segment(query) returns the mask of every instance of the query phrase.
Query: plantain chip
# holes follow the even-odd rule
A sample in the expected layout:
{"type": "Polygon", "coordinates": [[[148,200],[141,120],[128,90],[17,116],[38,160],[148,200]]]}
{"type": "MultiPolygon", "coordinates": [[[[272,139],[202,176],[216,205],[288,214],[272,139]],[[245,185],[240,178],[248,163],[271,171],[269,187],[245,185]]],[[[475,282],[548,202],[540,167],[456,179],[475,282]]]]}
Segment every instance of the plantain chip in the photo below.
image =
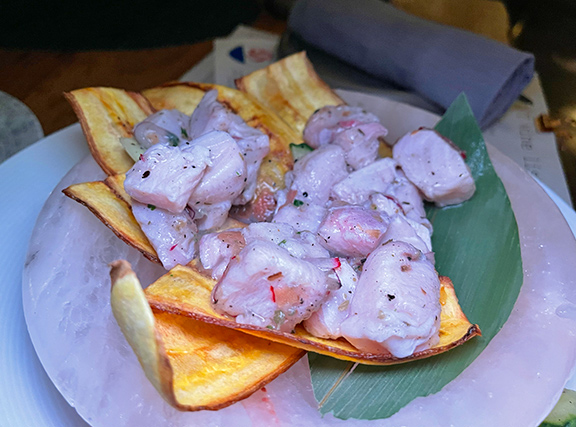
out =
{"type": "Polygon", "coordinates": [[[344,360],[373,365],[389,365],[421,359],[445,352],[467,341],[473,337],[481,334],[479,327],[469,322],[459,305],[452,283],[448,277],[440,276],[441,285],[440,302],[442,307],[439,343],[429,349],[417,352],[408,357],[402,358],[395,357],[388,353],[377,354],[362,352],[343,339],[338,340],[318,338],[310,334],[302,326],[297,326],[294,333],[286,333],[250,325],[244,325],[237,323],[232,319],[216,312],[211,303],[211,293],[216,282],[190,267],[176,266],[170,272],[148,287],[145,292],[150,305],[156,310],[189,317],[204,322],[240,330],[251,335],[344,360]]]}
{"type": "Polygon", "coordinates": [[[77,90],[64,94],[71,105],[80,122],[88,143],[89,148],[95,160],[108,175],[120,174],[125,172],[135,163],[126,152],[120,142],[120,137],[131,137],[134,126],[154,112],[152,106],[141,94],[113,88],[99,87],[91,87],[77,90]]]}
{"type": "Polygon", "coordinates": [[[131,206],[132,200],[131,198],[125,190],[124,187],[125,174],[121,174],[119,175],[112,175],[107,177],[103,182],[114,192],[116,196],[123,200],[131,206]]]}
{"type": "MultiPolygon", "coordinates": [[[[309,118],[316,110],[325,106],[345,104],[343,100],[318,76],[304,51],[287,57],[265,68],[256,71],[235,81],[239,89],[258,101],[277,114],[301,135],[309,118]]],[[[380,138],[379,157],[391,157],[393,152],[384,138],[380,138]]]]}
{"type": "MultiPolygon", "coordinates": [[[[161,263],[155,251],[133,215],[129,202],[129,197],[126,193],[127,200],[118,196],[114,190],[104,182],[98,181],[71,185],[63,190],[64,194],[76,201],[85,206],[123,241],[137,249],[148,259],[157,263],[161,263]]],[[[118,178],[114,178],[107,181],[115,184],[118,178]]]]}
{"type": "Polygon", "coordinates": [[[241,91],[246,93],[266,107],[275,112],[294,129],[301,135],[308,119],[316,110],[328,105],[337,105],[345,103],[316,73],[305,52],[303,51],[287,57],[272,64],[265,68],[256,71],[235,81],[236,85],[241,91]]]}
{"type": "Polygon", "coordinates": [[[306,353],[302,350],[255,337],[227,328],[164,312],[152,312],[139,282],[128,262],[121,260],[111,263],[111,304],[113,313],[124,335],[136,354],[147,377],[165,400],[177,409],[191,411],[221,409],[249,396],[284,372],[306,353]]]}

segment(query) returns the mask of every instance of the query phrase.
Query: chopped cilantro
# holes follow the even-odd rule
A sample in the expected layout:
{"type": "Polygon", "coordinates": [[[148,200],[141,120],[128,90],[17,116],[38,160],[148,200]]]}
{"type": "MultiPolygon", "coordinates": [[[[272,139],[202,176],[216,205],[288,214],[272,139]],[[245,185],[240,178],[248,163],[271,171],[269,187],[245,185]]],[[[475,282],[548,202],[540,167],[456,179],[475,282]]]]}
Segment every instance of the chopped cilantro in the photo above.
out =
{"type": "Polygon", "coordinates": [[[168,132],[167,137],[170,144],[170,145],[175,147],[179,145],[179,140],[177,136],[172,133],[168,132]]]}

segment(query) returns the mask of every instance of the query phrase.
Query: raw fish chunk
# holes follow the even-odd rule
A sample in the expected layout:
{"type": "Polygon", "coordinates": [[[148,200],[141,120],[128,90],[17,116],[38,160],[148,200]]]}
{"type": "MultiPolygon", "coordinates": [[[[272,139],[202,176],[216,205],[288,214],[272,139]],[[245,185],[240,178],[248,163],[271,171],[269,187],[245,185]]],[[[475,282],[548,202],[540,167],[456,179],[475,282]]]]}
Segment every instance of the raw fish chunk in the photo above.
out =
{"type": "Polygon", "coordinates": [[[183,113],[177,110],[161,110],[153,114],[134,126],[134,137],[142,147],[146,149],[156,144],[161,143],[169,145],[176,146],[190,139],[187,131],[188,127],[189,117],[183,113]]]}
{"type": "Polygon", "coordinates": [[[201,263],[204,269],[210,273],[215,280],[219,280],[222,276],[232,257],[236,256],[246,244],[241,230],[227,230],[217,233],[210,233],[203,235],[199,242],[199,255],[201,263]]]}
{"type": "Polygon", "coordinates": [[[327,106],[320,109],[313,114],[308,121],[304,130],[303,135],[305,142],[315,148],[330,144],[340,145],[344,150],[347,164],[354,170],[359,169],[375,161],[378,156],[379,142],[378,138],[386,136],[387,130],[380,123],[378,118],[373,114],[365,111],[358,107],[352,107],[345,105],[327,106]]]}
{"type": "Polygon", "coordinates": [[[365,262],[354,296],[350,304],[350,317],[341,324],[342,335],[357,348],[364,351],[375,353],[386,351],[397,357],[408,357],[416,351],[425,349],[438,342],[440,321],[440,282],[434,267],[421,252],[408,243],[397,241],[387,241],[372,252],[365,262]]]}
{"type": "Polygon", "coordinates": [[[219,131],[212,131],[193,140],[191,146],[183,148],[183,152],[192,151],[202,147],[210,153],[210,164],[206,169],[201,181],[190,196],[188,203],[192,209],[196,203],[216,204],[226,201],[232,202],[243,190],[247,181],[246,165],[236,142],[228,133],[219,131]]]}
{"type": "Polygon", "coordinates": [[[393,157],[398,161],[407,177],[424,195],[426,199],[441,207],[448,205],[457,204],[467,200],[474,194],[475,184],[469,168],[466,164],[460,150],[450,141],[434,130],[422,128],[416,131],[406,134],[393,146],[393,157]]]}
{"type": "Polygon", "coordinates": [[[341,287],[330,292],[328,299],[322,304],[319,310],[313,313],[311,317],[304,321],[303,325],[307,331],[317,337],[336,339],[342,336],[340,328],[341,323],[349,316],[349,305],[355,291],[358,279],[358,274],[345,258],[339,259],[339,265],[334,269],[340,283],[341,287]]]}
{"type": "Polygon", "coordinates": [[[410,244],[423,253],[432,264],[434,264],[434,256],[432,249],[430,231],[424,226],[400,214],[396,214],[390,218],[387,230],[382,235],[380,239],[380,244],[390,240],[402,241],[410,244]]]}
{"type": "Polygon", "coordinates": [[[231,201],[227,200],[216,204],[202,203],[194,205],[195,220],[198,226],[199,230],[203,231],[212,230],[220,227],[226,222],[231,206],[231,201]]]}
{"type": "Polygon", "coordinates": [[[294,202],[295,205],[300,205],[308,203],[313,203],[323,206],[328,202],[332,187],[343,179],[348,175],[344,158],[344,152],[341,147],[333,145],[329,145],[313,151],[302,158],[295,164],[294,169],[291,173],[287,174],[288,180],[292,179],[291,184],[286,186],[295,191],[294,202]]]}
{"type": "Polygon", "coordinates": [[[185,265],[191,261],[195,255],[195,237],[198,230],[196,225],[190,216],[187,210],[175,214],[160,208],[151,208],[153,207],[132,200],[132,211],[141,228],[156,251],[161,262],[164,268],[168,270],[179,264],[185,265]]]}
{"type": "Polygon", "coordinates": [[[365,257],[375,248],[381,236],[386,230],[388,226],[388,218],[386,215],[382,216],[379,212],[358,206],[343,206],[330,209],[319,230],[318,233],[322,239],[322,245],[333,254],[338,256],[349,257],[365,257]]]}
{"type": "Polygon", "coordinates": [[[411,182],[400,172],[390,186],[385,190],[384,195],[389,199],[394,201],[401,209],[403,214],[412,219],[418,222],[426,222],[426,212],[424,206],[424,202],[421,193],[415,185],[411,182]]]}
{"type": "Polygon", "coordinates": [[[379,123],[363,123],[354,125],[338,133],[335,137],[333,143],[342,147],[345,151],[345,156],[346,162],[353,170],[357,170],[369,165],[375,161],[378,157],[379,147],[380,143],[378,138],[387,135],[387,130],[379,123]]]}
{"type": "Polygon", "coordinates": [[[348,176],[334,186],[332,190],[332,197],[337,200],[350,204],[361,204],[367,201],[370,196],[375,193],[384,193],[397,176],[396,170],[397,162],[391,158],[384,158],[376,161],[365,167],[350,173],[348,176]]]}
{"type": "Polygon", "coordinates": [[[258,240],[271,242],[279,246],[288,251],[291,256],[298,258],[330,258],[329,252],[323,248],[317,235],[313,233],[305,231],[299,232],[289,224],[285,223],[252,223],[241,231],[247,244],[258,240]]]}
{"type": "Polygon", "coordinates": [[[247,175],[246,185],[241,194],[232,203],[236,205],[246,203],[251,200],[256,189],[256,180],[262,159],[267,155],[270,149],[269,137],[259,130],[247,125],[241,117],[228,110],[225,106],[217,101],[218,90],[211,90],[206,93],[190,118],[190,137],[198,137],[214,130],[227,132],[237,142],[246,163],[247,175]]]}
{"type": "Polygon", "coordinates": [[[215,308],[220,312],[234,317],[238,323],[255,325],[285,332],[291,332],[297,324],[309,317],[326,300],[329,291],[338,287],[337,282],[309,262],[294,257],[279,245],[268,241],[256,240],[245,247],[230,263],[224,275],[213,290],[213,300],[215,308]]]}
{"type": "Polygon", "coordinates": [[[185,152],[179,148],[163,144],[156,144],[147,150],[127,173],[124,185],[126,192],[134,199],[142,203],[152,205],[169,211],[176,214],[182,211],[186,205],[192,193],[202,178],[206,168],[210,163],[210,152],[204,147],[200,146],[191,148],[185,152]]]}
{"type": "Polygon", "coordinates": [[[304,204],[298,207],[293,204],[293,199],[288,203],[287,203],[280,208],[274,216],[272,220],[273,223],[286,223],[290,224],[298,231],[302,231],[317,232],[327,212],[326,207],[311,203],[304,204]]]}

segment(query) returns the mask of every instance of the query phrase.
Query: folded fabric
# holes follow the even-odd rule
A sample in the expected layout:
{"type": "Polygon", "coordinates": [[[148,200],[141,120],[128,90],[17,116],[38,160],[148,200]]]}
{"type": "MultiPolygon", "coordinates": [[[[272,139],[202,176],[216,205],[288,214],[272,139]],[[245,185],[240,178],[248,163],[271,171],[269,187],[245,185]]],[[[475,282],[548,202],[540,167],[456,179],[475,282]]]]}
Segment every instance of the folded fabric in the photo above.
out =
{"type": "Polygon", "coordinates": [[[464,92],[481,127],[485,129],[504,114],[534,76],[534,56],[506,45],[466,31],[428,21],[408,14],[381,0],[301,0],[293,7],[288,24],[289,28],[307,42],[377,77],[390,81],[421,95],[445,108],[449,106],[460,93],[464,92]]]}

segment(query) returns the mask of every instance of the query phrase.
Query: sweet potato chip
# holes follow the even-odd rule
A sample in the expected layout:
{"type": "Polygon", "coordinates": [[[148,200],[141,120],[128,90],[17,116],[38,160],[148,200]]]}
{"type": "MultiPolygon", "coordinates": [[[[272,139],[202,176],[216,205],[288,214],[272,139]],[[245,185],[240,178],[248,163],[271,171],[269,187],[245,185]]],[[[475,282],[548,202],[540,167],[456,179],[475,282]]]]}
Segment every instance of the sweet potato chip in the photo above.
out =
{"type": "Polygon", "coordinates": [[[417,352],[407,358],[397,358],[388,353],[377,354],[362,352],[343,339],[336,340],[317,338],[310,334],[302,327],[298,326],[293,334],[281,332],[249,325],[238,324],[232,319],[219,314],[213,308],[211,302],[211,293],[215,283],[212,279],[206,277],[189,267],[175,266],[170,272],[148,287],[145,292],[150,305],[156,310],[190,317],[197,320],[217,325],[241,330],[249,334],[310,351],[345,360],[374,365],[390,365],[424,358],[442,353],[469,340],[480,333],[479,326],[470,323],[460,308],[452,283],[447,277],[441,276],[441,295],[440,300],[442,307],[440,333],[440,342],[429,349],[417,352]]]}
{"type": "Polygon", "coordinates": [[[238,88],[260,102],[261,104],[275,112],[294,129],[301,135],[308,119],[317,109],[329,105],[337,105],[345,103],[317,74],[304,52],[299,52],[274,63],[265,68],[256,71],[235,81],[238,88]]]}
{"type": "Polygon", "coordinates": [[[125,199],[118,197],[116,193],[104,182],[97,181],[72,185],[63,190],[64,194],[85,206],[122,240],[139,250],[145,257],[154,262],[160,263],[155,250],[142,230],[133,215],[129,204],[125,199]]]}
{"type": "Polygon", "coordinates": [[[302,350],[255,337],[227,328],[164,312],[152,312],[137,278],[127,261],[116,261],[112,263],[111,278],[112,283],[111,298],[112,311],[124,335],[136,354],[148,378],[164,399],[173,406],[181,410],[191,411],[220,409],[247,397],[285,371],[306,353],[302,350]]]}
{"type": "Polygon", "coordinates": [[[124,187],[125,174],[119,175],[112,175],[107,177],[104,182],[117,196],[131,205],[131,198],[125,190],[124,187]]]}
{"type": "Polygon", "coordinates": [[[80,122],[88,143],[89,148],[95,160],[108,175],[120,174],[126,172],[134,163],[125,151],[120,142],[120,137],[131,137],[133,128],[138,123],[154,112],[149,102],[140,94],[112,88],[96,87],[76,90],[65,94],[80,122]]]}

